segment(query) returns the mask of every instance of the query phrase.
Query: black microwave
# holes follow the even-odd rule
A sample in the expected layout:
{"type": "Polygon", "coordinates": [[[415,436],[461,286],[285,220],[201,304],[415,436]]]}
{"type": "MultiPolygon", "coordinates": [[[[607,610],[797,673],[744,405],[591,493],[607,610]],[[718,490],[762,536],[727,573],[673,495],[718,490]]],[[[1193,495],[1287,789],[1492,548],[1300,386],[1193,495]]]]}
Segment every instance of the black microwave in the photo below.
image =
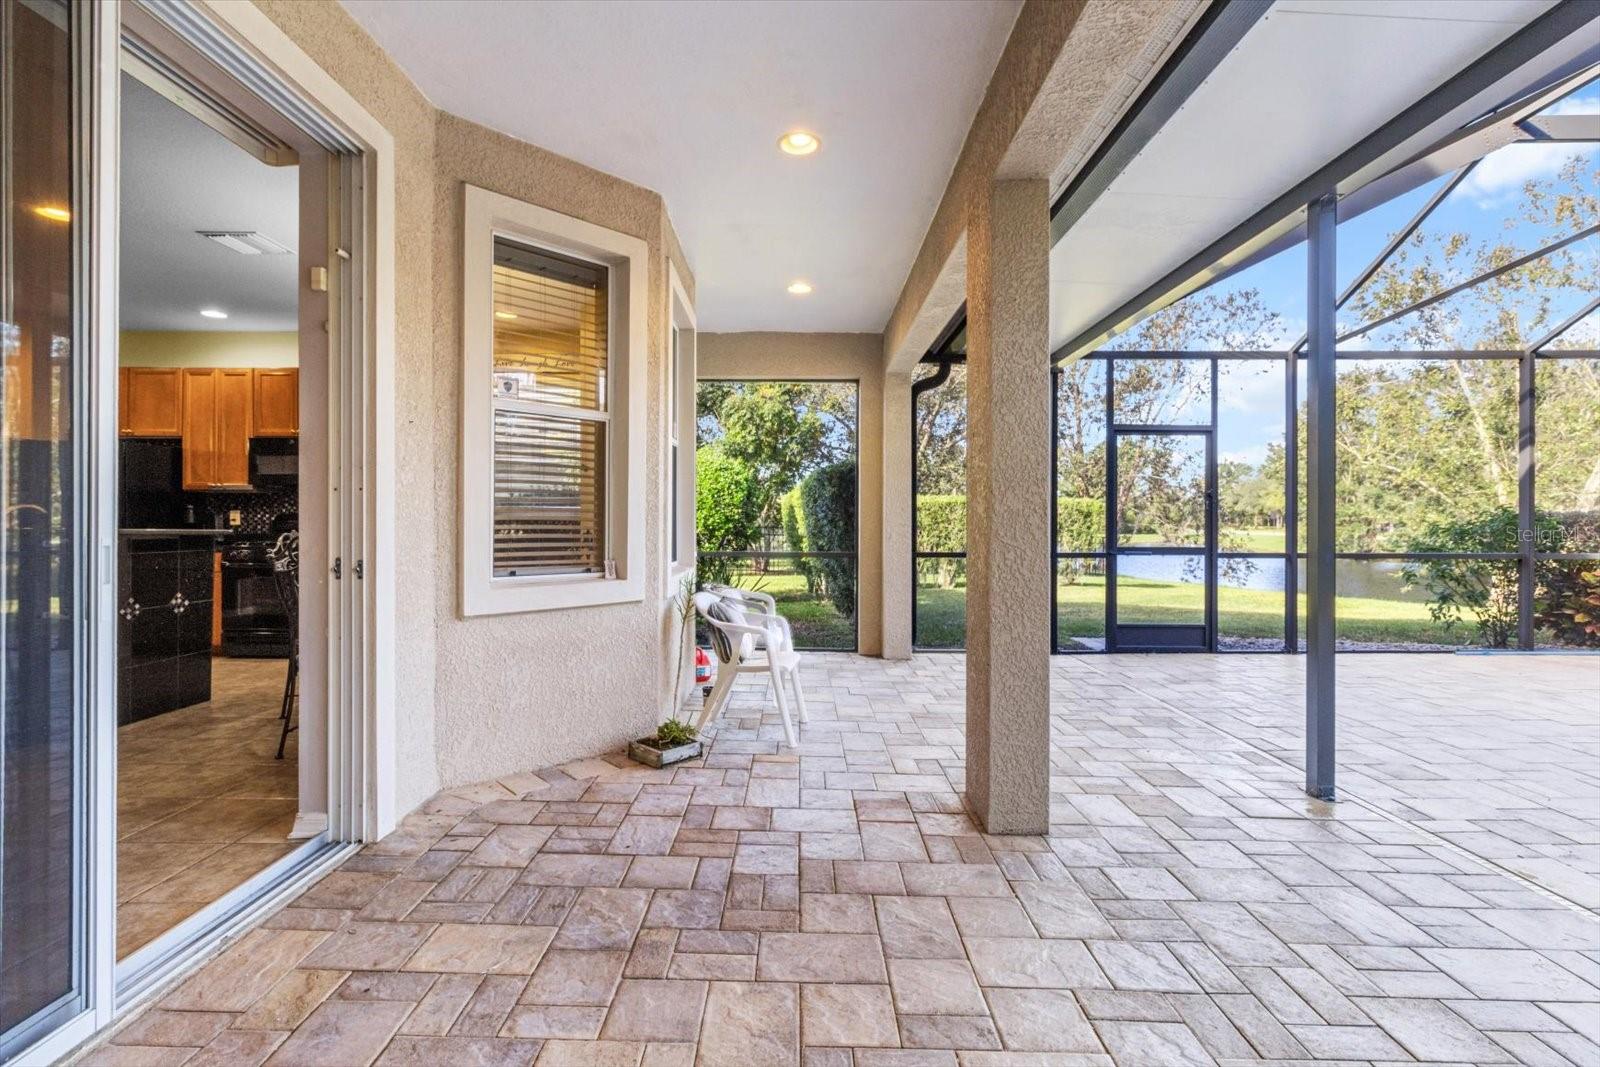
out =
{"type": "Polygon", "coordinates": [[[298,439],[290,437],[257,437],[251,439],[249,453],[250,483],[255,489],[295,486],[298,480],[298,439]]]}

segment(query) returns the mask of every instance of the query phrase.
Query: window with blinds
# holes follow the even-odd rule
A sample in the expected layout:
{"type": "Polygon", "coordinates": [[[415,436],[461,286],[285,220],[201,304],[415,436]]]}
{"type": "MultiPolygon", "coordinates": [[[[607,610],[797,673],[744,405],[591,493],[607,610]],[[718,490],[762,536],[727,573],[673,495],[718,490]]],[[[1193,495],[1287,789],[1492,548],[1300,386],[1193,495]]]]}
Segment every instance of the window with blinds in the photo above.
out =
{"type": "Polygon", "coordinates": [[[493,336],[493,576],[500,577],[604,573],[606,557],[606,499],[608,412],[608,268],[495,236],[492,282],[493,336]]]}

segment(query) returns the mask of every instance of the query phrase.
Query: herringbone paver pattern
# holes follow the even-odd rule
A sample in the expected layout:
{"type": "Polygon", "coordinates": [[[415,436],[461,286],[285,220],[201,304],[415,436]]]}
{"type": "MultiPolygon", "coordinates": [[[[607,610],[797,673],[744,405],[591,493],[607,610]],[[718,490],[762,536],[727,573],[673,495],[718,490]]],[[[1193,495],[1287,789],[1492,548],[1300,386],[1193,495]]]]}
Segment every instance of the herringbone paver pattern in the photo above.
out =
{"type": "Polygon", "coordinates": [[[926,655],[904,665],[847,656],[811,656],[806,668],[812,714],[798,753],[785,749],[758,687],[741,688],[705,759],[663,773],[599,758],[444,793],[245,937],[89,1058],[91,1062],[158,1064],[466,1064],[898,1067],[1315,1063],[1600,1063],[1600,921],[1552,894],[1591,904],[1600,823],[1600,664],[1593,660],[1375,656],[1342,658],[1344,803],[1308,801],[1297,768],[1300,660],[1290,657],[1088,657],[1054,660],[1053,813],[1049,837],[988,838],[962,812],[962,658],[926,655]]]}

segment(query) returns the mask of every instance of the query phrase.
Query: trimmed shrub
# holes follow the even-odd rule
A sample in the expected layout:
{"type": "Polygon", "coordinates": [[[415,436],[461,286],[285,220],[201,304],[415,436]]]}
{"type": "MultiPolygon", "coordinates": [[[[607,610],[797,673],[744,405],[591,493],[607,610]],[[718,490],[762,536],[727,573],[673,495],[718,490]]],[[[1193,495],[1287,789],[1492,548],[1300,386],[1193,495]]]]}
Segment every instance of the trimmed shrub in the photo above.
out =
{"type": "MultiPolygon", "coordinates": [[[[799,485],[804,534],[810,551],[855,553],[857,549],[856,532],[856,465],[854,460],[845,460],[822,468],[807,476],[799,485]]],[[[820,590],[843,616],[853,617],[856,609],[856,574],[854,555],[848,558],[822,558],[809,561],[820,581],[820,590]]]]}
{"type": "MultiPolygon", "coordinates": [[[[966,497],[962,495],[923,495],[917,499],[917,550],[928,552],[960,552],[966,549],[966,497]]],[[[1085,497],[1062,497],[1057,499],[1058,544],[1065,551],[1099,551],[1104,542],[1105,526],[1105,505],[1102,499],[1085,497]]]]}
{"type": "Polygon", "coordinates": [[[1059,497],[1057,501],[1057,543],[1060,549],[1066,551],[1100,551],[1104,546],[1106,526],[1105,502],[1102,498],[1086,497],[1059,497]]]}
{"type": "MultiPolygon", "coordinates": [[[[761,535],[756,473],[743,461],[727,455],[714,446],[704,446],[696,452],[696,518],[699,552],[731,552],[748,550],[761,535]]],[[[702,581],[727,583],[732,577],[736,561],[724,558],[710,557],[698,560],[698,575],[702,581]]]]}
{"type": "MultiPolygon", "coordinates": [[[[930,495],[917,497],[917,547],[918,551],[961,552],[966,549],[966,497],[962,495],[930,495]]],[[[933,561],[933,586],[942,589],[955,588],[964,570],[959,559],[942,558],[933,561]]]]}
{"type": "MultiPolygon", "coordinates": [[[[805,517],[800,488],[797,484],[780,498],[780,516],[787,549],[792,552],[805,552],[809,550],[809,540],[806,534],[805,517]]],[[[819,578],[815,568],[815,561],[799,558],[792,561],[795,570],[805,578],[808,594],[816,595],[819,578]]]]}
{"type": "Polygon", "coordinates": [[[924,495],[917,498],[917,546],[918,551],[953,552],[964,551],[966,546],[966,497],[962,495],[924,495]]]}

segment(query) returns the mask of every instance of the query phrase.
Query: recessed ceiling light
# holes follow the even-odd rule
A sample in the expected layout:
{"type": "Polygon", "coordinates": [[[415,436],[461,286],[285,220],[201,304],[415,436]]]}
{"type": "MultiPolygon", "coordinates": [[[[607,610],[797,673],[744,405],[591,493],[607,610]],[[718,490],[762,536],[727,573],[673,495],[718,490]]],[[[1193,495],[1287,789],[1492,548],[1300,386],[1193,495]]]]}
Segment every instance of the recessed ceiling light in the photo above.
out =
{"type": "Polygon", "coordinates": [[[783,135],[778,142],[780,149],[787,154],[800,156],[809,155],[817,151],[820,146],[820,140],[815,134],[802,130],[794,130],[783,135]]]}
{"type": "Polygon", "coordinates": [[[66,208],[52,205],[42,205],[32,208],[35,214],[50,221],[59,222],[70,222],[71,214],[66,208]]]}
{"type": "Polygon", "coordinates": [[[494,314],[495,318],[503,320],[516,320],[519,316],[514,313],[506,311],[495,311],[494,314]]]}
{"type": "Polygon", "coordinates": [[[796,295],[805,295],[810,294],[813,290],[812,284],[804,280],[796,280],[787,287],[787,291],[791,294],[796,295]]]}
{"type": "Polygon", "coordinates": [[[213,319],[224,319],[228,318],[228,314],[224,311],[214,308],[202,308],[199,313],[202,317],[213,319]]]}

